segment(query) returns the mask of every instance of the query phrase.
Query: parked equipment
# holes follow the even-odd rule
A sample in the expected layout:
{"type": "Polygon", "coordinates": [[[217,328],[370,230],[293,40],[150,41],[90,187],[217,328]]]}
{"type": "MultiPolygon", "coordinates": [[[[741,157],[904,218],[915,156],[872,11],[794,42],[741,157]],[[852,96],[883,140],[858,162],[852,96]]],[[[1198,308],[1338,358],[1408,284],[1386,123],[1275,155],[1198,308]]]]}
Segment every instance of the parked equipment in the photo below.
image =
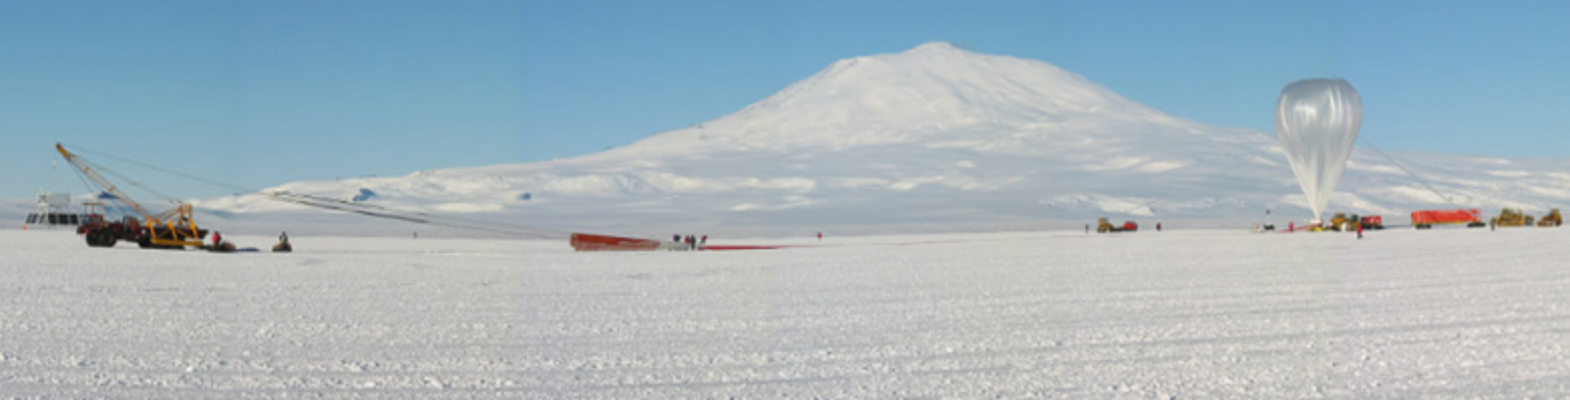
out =
{"type": "Polygon", "coordinates": [[[1115,226],[1109,222],[1108,218],[1103,217],[1098,220],[1098,224],[1097,233],[1133,232],[1138,230],[1138,225],[1132,221],[1126,221],[1120,226],[1115,226]]]}
{"type": "Polygon", "coordinates": [[[1357,229],[1360,219],[1356,214],[1350,216],[1345,213],[1335,213],[1331,219],[1329,225],[1323,229],[1338,231],[1354,231],[1357,229]]]}
{"type": "Polygon", "coordinates": [[[1335,213],[1331,219],[1329,225],[1316,230],[1355,231],[1360,227],[1367,230],[1384,229],[1382,217],[1378,215],[1362,216],[1355,214],[1335,213]]]}
{"type": "Polygon", "coordinates": [[[1411,221],[1416,229],[1431,229],[1434,224],[1464,224],[1469,228],[1474,228],[1488,226],[1480,219],[1480,211],[1476,209],[1457,209],[1453,210],[1423,210],[1411,212],[1411,221]]]}
{"type": "Polygon", "coordinates": [[[1537,222],[1538,227],[1557,227],[1562,225],[1562,217],[1558,208],[1553,208],[1550,212],[1537,222]]]}
{"type": "Polygon", "coordinates": [[[1518,209],[1503,208],[1498,216],[1490,220],[1491,225],[1497,227],[1529,227],[1535,225],[1534,217],[1527,215],[1518,209]]]}
{"type": "Polygon", "coordinates": [[[192,209],[189,204],[179,203],[175,208],[156,215],[151,213],[105,178],[97,173],[91,165],[57,143],[56,150],[105,194],[105,198],[119,203],[136,214],[117,221],[107,221],[100,211],[89,210],[84,221],[77,229],[77,233],[85,236],[87,244],[94,247],[111,247],[121,240],[135,242],[143,248],[178,249],[189,247],[203,247],[202,239],[207,235],[207,230],[199,228],[192,218],[192,209]]]}
{"type": "Polygon", "coordinates": [[[1380,230],[1384,229],[1382,218],[1380,215],[1372,215],[1368,216],[1364,216],[1360,219],[1360,223],[1364,229],[1375,230],[1380,230]]]}

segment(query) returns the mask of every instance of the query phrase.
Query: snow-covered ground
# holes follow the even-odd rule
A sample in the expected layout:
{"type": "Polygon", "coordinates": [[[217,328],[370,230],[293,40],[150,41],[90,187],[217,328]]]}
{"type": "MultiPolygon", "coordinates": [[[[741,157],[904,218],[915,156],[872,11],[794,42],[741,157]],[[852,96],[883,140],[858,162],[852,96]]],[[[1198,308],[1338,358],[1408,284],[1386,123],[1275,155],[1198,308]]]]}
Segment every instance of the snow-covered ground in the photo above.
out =
{"type": "MultiPolygon", "coordinates": [[[[819,246],[773,251],[674,253],[574,253],[561,241],[295,237],[296,254],[232,254],[88,248],[70,232],[0,230],[0,396],[30,397],[246,398],[251,397],[493,398],[910,398],[914,397],[1197,398],[1562,398],[1570,394],[1570,270],[1566,264],[1568,229],[1373,231],[1363,241],[1346,234],[1250,234],[1239,231],[1203,230],[1100,235],[1081,231],[828,238],[819,246]]],[[[243,246],[268,247],[273,237],[231,237],[243,246]]],[[[806,238],[745,243],[819,245],[806,238]]]]}

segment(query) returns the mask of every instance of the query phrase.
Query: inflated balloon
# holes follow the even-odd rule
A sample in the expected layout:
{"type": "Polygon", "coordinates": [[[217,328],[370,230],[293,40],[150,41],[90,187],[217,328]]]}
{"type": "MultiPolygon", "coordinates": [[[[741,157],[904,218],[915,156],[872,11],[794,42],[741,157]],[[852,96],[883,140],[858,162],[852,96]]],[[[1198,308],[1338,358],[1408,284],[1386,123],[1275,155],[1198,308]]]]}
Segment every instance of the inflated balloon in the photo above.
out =
{"type": "Polygon", "coordinates": [[[1284,88],[1279,99],[1275,119],[1278,136],[1316,221],[1320,220],[1322,213],[1337,185],[1353,148],[1362,119],[1362,104],[1358,93],[1349,83],[1340,79],[1310,79],[1292,83],[1284,88]]]}

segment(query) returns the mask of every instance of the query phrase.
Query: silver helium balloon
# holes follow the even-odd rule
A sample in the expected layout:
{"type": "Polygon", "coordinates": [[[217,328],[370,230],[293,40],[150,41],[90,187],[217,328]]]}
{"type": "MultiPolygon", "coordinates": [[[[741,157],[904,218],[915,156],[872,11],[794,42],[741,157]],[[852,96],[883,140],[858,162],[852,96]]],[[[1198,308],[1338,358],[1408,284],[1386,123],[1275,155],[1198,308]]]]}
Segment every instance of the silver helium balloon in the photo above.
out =
{"type": "Polygon", "coordinates": [[[1292,83],[1283,89],[1278,102],[1275,119],[1278,136],[1314,217],[1314,221],[1320,221],[1322,213],[1337,185],[1353,148],[1362,119],[1362,106],[1359,94],[1347,81],[1339,79],[1310,79],[1292,83]]]}

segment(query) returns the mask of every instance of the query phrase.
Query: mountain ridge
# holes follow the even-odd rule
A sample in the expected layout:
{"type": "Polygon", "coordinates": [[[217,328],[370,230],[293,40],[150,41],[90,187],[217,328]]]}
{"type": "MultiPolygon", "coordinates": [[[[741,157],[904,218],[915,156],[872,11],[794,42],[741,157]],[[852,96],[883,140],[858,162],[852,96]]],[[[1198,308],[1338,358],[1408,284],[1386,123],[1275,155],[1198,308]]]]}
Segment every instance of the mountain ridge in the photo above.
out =
{"type": "MultiPolygon", "coordinates": [[[[970,52],[945,43],[928,43],[903,52],[847,58],[738,111],[686,128],[663,132],[599,153],[541,162],[423,171],[400,177],[288,183],[271,189],[348,198],[369,190],[368,204],[436,212],[492,215],[496,218],[564,228],[603,227],[637,231],[669,227],[737,228],[745,226],[790,229],[834,224],[951,226],[1039,221],[1045,226],[1066,227],[1101,216],[1216,221],[1229,227],[1244,221],[1297,218],[1308,211],[1274,135],[1247,129],[1214,127],[1165,114],[1046,62],[970,52]]],[[[1402,154],[1404,168],[1363,149],[1357,149],[1330,210],[1387,214],[1387,220],[1401,220],[1405,211],[1426,208],[1519,206],[1535,212],[1570,200],[1570,180],[1567,160],[1514,160],[1443,155],[1402,154]],[[1417,182],[1402,169],[1417,172],[1427,182],[1417,182]]],[[[294,205],[269,201],[262,193],[196,201],[197,206],[240,218],[300,210],[294,205]]]]}
{"type": "Polygon", "coordinates": [[[1119,115],[1171,121],[1175,118],[1125,98],[1078,75],[1044,62],[969,52],[942,42],[924,44],[905,52],[856,57],[836,61],[823,70],[738,111],[692,127],[664,132],[607,152],[646,154],[705,147],[703,142],[724,142],[727,150],[744,150],[800,147],[838,149],[902,142],[973,125],[1024,120],[1045,123],[1074,114],[1091,114],[1107,109],[1117,109],[1119,115]]]}

